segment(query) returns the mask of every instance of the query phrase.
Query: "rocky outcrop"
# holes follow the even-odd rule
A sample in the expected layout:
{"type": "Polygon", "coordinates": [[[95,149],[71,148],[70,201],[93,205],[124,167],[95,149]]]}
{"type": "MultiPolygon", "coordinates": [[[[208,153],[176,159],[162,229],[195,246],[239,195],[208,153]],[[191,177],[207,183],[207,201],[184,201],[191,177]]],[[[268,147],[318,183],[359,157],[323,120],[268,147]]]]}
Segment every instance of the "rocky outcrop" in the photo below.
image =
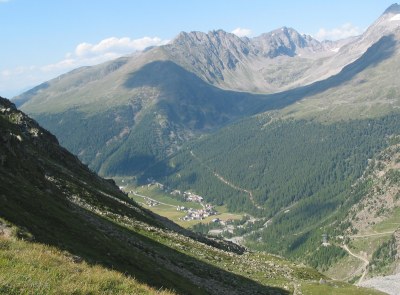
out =
{"type": "Polygon", "coordinates": [[[173,56],[183,62],[189,67],[196,68],[199,73],[209,81],[220,80],[224,80],[224,70],[234,70],[239,62],[242,62],[247,56],[255,54],[249,39],[242,39],[233,34],[228,33],[222,30],[218,30],[207,33],[197,32],[189,32],[191,33],[182,32],[177,36],[171,44],[165,47],[173,56]]]}
{"type": "Polygon", "coordinates": [[[311,55],[326,52],[329,54],[333,54],[329,45],[320,42],[310,36],[300,34],[292,28],[284,27],[254,38],[240,37],[222,30],[212,31],[207,33],[199,32],[182,32],[168,45],[164,47],[174,60],[189,70],[194,72],[207,81],[213,84],[223,84],[232,85],[232,75],[239,75],[243,72],[249,72],[253,71],[253,63],[264,64],[277,57],[292,57],[300,55],[311,55]]]}

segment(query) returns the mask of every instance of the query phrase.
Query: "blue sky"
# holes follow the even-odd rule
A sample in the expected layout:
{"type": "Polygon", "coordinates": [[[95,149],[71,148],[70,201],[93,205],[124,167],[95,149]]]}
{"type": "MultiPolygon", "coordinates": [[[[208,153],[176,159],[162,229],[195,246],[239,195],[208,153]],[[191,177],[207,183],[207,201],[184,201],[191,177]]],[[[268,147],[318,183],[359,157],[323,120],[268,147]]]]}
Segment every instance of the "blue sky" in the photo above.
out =
{"type": "Polygon", "coordinates": [[[283,26],[292,27],[301,33],[309,34],[320,39],[335,39],[360,33],[379,17],[387,7],[394,3],[394,0],[337,0],[333,1],[307,0],[300,1],[236,0],[95,0],[0,0],[0,36],[1,40],[0,53],[0,96],[11,97],[40,83],[79,66],[96,64],[136,50],[140,50],[147,46],[163,44],[174,38],[180,31],[201,31],[205,32],[215,29],[221,29],[241,35],[255,36],[283,26]]]}

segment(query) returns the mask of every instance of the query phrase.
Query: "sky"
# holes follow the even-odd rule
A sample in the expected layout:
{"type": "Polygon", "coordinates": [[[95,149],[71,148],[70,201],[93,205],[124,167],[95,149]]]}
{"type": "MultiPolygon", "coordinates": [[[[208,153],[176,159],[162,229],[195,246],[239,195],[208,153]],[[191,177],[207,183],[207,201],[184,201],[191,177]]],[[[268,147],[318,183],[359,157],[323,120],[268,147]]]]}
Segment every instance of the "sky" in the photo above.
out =
{"type": "Polygon", "coordinates": [[[0,0],[0,96],[11,98],[41,83],[80,66],[93,65],[141,50],[149,46],[166,44],[182,31],[200,31],[205,32],[220,29],[242,36],[254,37],[284,26],[291,27],[301,33],[310,35],[320,40],[328,39],[333,40],[360,34],[379,17],[395,0],[338,0],[332,1],[310,0],[297,1],[243,0],[0,0]]]}

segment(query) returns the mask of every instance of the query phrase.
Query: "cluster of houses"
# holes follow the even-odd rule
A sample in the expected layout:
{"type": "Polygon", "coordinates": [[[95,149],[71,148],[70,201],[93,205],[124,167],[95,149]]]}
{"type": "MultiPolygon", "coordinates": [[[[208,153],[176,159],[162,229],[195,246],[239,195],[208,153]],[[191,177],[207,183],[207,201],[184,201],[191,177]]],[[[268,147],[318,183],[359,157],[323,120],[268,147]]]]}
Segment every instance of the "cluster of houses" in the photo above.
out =
{"type": "Polygon", "coordinates": [[[203,209],[195,209],[191,208],[187,209],[187,213],[184,217],[180,218],[180,219],[184,221],[195,220],[202,220],[209,216],[216,215],[217,213],[213,208],[213,207],[209,205],[205,205],[203,209]]]}
{"type": "MultiPolygon", "coordinates": [[[[182,197],[187,202],[193,202],[200,203],[203,208],[201,209],[188,208],[183,206],[178,206],[176,210],[186,212],[186,215],[180,219],[185,221],[194,220],[202,220],[210,216],[218,214],[217,213],[212,205],[203,203],[203,197],[188,191],[173,190],[171,191],[169,187],[157,182],[152,178],[147,178],[148,183],[147,186],[150,187],[154,185],[158,188],[174,196],[178,196],[182,197]]],[[[159,205],[159,203],[151,199],[147,199],[146,204],[150,206],[155,206],[159,205]]],[[[215,222],[220,221],[217,218],[215,222]]]]}
{"type": "Polygon", "coordinates": [[[182,192],[178,190],[173,190],[171,193],[171,195],[178,196],[183,196],[186,201],[191,202],[195,202],[202,203],[203,199],[203,197],[199,195],[197,195],[191,192],[185,191],[186,192],[182,192]]]}
{"type": "Polygon", "coordinates": [[[185,201],[190,202],[196,202],[201,204],[203,208],[201,209],[197,209],[181,207],[178,206],[177,210],[180,211],[185,211],[188,213],[183,217],[179,219],[186,221],[193,220],[202,220],[210,216],[218,214],[217,213],[217,212],[212,205],[203,203],[203,197],[199,195],[197,195],[191,192],[182,192],[178,190],[175,190],[170,193],[175,196],[179,195],[184,197],[185,201]]]}
{"type": "Polygon", "coordinates": [[[151,207],[159,205],[159,202],[156,201],[148,198],[146,198],[145,201],[146,204],[151,207]]]}

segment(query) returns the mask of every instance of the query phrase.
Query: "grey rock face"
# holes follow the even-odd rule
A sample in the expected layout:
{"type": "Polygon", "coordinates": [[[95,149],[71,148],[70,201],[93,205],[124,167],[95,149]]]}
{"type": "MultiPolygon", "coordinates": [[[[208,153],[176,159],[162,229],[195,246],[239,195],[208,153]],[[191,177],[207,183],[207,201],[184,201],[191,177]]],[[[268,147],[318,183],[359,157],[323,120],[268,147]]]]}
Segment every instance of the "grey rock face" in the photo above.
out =
{"type": "Polygon", "coordinates": [[[341,71],[344,67],[357,59],[370,47],[382,37],[393,33],[400,27],[400,5],[394,4],[383,13],[381,17],[368,28],[363,35],[336,41],[319,41],[310,36],[301,34],[291,28],[283,27],[253,38],[241,37],[220,30],[204,33],[198,32],[182,33],[168,45],[164,47],[171,58],[175,62],[197,75],[207,82],[222,88],[236,90],[269,93],[297,87],[325,79],[341,71]]]}
{"type": "Polygon", "coordinates": [[[310,36],[300,34],[292,28],[283,27],[268,33],[263,34],[260,36],[252,39],[252,43],[253,43],[257,51],[261,53],[263,56],[272,58],[284,55],[293,57],[298,54],[301,50],[306,48],[310,51],[320,51],[324,50],[322,44],[318,41],[310,36]]]}
{"type": "Polygon", "coordinates": [[[400,13],[400,5],[396,3],[393,4],[385,10],[384,14],[391,13],[400,13]]]}
{"type": "Polygon", "coordinates": [[[223,70],[234,70],[238,63],[250,54],[252,49],[249,43],[233,34],[219,30],[209,32],[208,34],[200,32],[194,32],[188,33],[184,32],[180,33],[171,44],[166,46],[166,49],[176,58],[185,63],[187,67],[197,67],[201,75],[209,81],[216,80],[224,80],[223,70]]]}
{"type": "Polygon", "coordinates": [[[182,32],[169,44],[163,47],[173,61],[194,73],[209,83],[225,88],[239,90],[261,92],[271,92],[297,81],[292,78],[301,77],[305,71],[311,67],[314,60],[318,57],[330,56],[335,53],[331,49],[338,44],[320,42],[310,36],[300,34],[292,28],[284,27],[254,38],[240,37],[222,30],[212,31],[208,33],[196,32],[182,32]],[[305,65],[304,60],[300,60],[300,71],[293,66],[300,57],[309,60],[309,65],[305,65]],[[286,78],[276,77],[276,73],[282,66],[286,68],[283,74],[286,78]],[[288,67],[281,64],[291,63],[288,67]],[[270,76],[271,72],[274,77],[270,76]]]}

